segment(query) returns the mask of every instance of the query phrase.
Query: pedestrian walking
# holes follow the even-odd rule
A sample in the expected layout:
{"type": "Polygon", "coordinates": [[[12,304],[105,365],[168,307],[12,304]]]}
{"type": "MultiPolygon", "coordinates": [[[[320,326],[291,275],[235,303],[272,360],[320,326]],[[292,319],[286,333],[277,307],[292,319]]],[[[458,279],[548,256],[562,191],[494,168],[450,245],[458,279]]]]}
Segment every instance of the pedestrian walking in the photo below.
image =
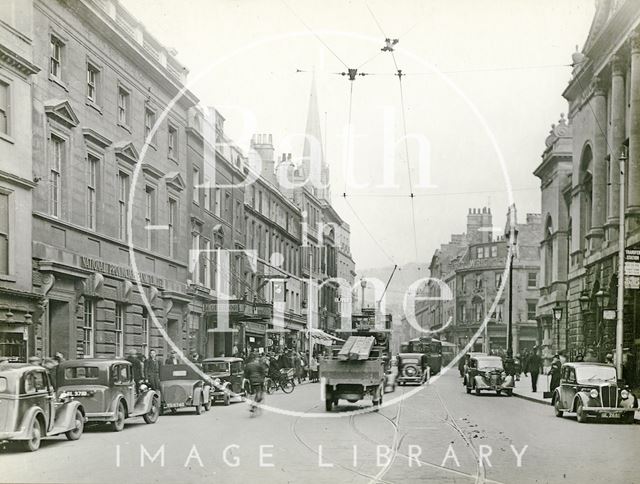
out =
{"type": "Polygon", "coordinates": [[[538,377],[541,371],[542,362],[537,352],[537,348],[534,348],[533,351],[528,360],[528,367],[524,374],[531,373],[531,380],[532,390],[535,394],[537,391],[537,383],[538,377]]]}
{"type": "Polygon", "coordinates": [[[244,371],[244,377],[249,381],[254,398],[250,406],[250,411],[252,416],[256,414],[257,404],[262,402],[264,399],[264,383],[267,376],[267,368],[262,362],[260,357],[252,355],[249,359],[244,371]]]}
{"type": "Polygon", "coordinates": [[[318,380],[318,374],[319,366],[318,361],[315,356],[312,355],[309,360],[310,380],[310,381],[315,382],[319,381],[318,380]]]}
{"type": "Polygon", "coordinates": [[[144,367],[144,371],[146,378],[149,382],[152,389],[159,391],[161,387],[160,383],[159,374],[161,364],[157,357],[156,351],[152,349],[149,353],[149,358],[145,362],[144,367]]]}

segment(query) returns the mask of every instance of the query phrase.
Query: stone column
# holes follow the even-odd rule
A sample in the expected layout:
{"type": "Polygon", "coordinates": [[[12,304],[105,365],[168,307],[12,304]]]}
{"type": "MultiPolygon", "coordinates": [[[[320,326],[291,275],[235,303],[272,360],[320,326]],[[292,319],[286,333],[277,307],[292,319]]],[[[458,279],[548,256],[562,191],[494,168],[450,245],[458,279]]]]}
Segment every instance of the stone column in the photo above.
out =
{"type": "Polygon", "coordinates": [[[629,215],[629,228],[632,230],[637,227],[640,215],[640,32],[636,31],[631,36],[631,57],[630,94],[630,125],[628,173],[628,204],[627,211],[629,215]]]}
{"type": "Polygon", "coordinates": [[[606,154],[607,150],[606,136],[607,120],[606,94],[603,81],[600,77],[594,77],[591,87],[592,91],[591,105],[594,114],[593,133],[593,158],[592,220],[591,228],[588,234],[591,250],[597,250],[601,245],[604,234],[605,213],[607,190],[606,154]]]}
{"type": "Polygon", "coordinates": [[[625,82],[624,77],[626,64],[620,55],[614,55],[611,64],[612,75],[611,82],[611,148],[609,168],[609,177],[610,181],[608,205],[608,214],[606,227],[608,235],[608,240],[612,241],[618,239],[619,225],[619,202],[620,190],[619,181],[620,177],[619,166],[619,158],[625,137],[625,82]]]}

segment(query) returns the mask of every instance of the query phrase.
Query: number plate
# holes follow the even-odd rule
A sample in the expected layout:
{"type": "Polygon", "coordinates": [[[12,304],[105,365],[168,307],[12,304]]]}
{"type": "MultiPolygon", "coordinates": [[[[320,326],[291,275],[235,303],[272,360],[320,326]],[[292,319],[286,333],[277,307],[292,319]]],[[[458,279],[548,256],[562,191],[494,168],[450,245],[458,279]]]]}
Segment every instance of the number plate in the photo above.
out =
{"type": "Polygon", "coordinates": [[[182,402],[180,403],[167,403],[164,405],[168,408],[176,408],[183,407],[186,405],[182,402]]]}
{"type": "Polygon", "coordinates": [[[600,414],[601,417],[606,418],[614,418],[618,417],[618,414],[613,412],[604,412],[600,414]]]}

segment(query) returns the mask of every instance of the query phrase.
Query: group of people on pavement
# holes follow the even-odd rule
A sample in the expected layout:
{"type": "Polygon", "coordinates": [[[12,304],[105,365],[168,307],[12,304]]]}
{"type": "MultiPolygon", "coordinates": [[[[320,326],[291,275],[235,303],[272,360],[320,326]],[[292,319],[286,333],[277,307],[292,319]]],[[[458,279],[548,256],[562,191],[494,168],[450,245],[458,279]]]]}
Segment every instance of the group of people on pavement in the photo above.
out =
{"type": "MultiPolygon", "coordinates": [[[[159,358],[155,349],[150,349],[148,358],[138,352],[136,348],[131,348],[128,352],[126,359],[132,364],[132,368],[134,381],[138,384],[146,380],[151,388],[160,392],[160,368],[162,365],[162,360],[159,358]]],[[[172,350],[164,362],[165,365],[177,365],[182,363],[175,350],[172,350]]],[[[197,364],[201,361],[198,354],[194,352],[190,358],[191,362],[197,364]]]]}

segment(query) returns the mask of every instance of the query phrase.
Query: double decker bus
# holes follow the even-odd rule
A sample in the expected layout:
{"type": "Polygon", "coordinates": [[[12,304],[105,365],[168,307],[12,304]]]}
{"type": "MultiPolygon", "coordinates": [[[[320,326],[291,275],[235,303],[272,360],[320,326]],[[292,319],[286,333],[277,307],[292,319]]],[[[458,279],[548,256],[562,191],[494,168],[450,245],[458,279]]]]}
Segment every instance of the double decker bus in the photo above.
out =
{"type": "Polygon", "coordinates": [[[401,353],[420,353],[426,355],[428,359],[428,364],[431,369],[431,374],[436,374],[440,372],[443,360],[442,349],[443,345],[441,341],[435,338],[423,336],[423,337],[411,339],[410,341],[401,344],[401,353]]]}

